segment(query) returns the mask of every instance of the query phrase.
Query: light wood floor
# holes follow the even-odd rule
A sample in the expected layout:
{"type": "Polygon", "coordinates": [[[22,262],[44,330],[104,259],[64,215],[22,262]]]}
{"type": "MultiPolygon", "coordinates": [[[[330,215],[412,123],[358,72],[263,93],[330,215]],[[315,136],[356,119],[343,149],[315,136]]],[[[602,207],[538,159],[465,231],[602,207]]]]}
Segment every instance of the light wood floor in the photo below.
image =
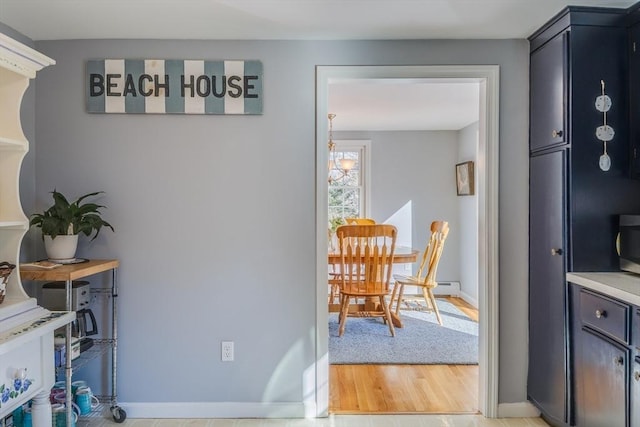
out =
{"type": "MultiPolygon", "coordinates": [[[[330,413],[337,414],[390,413],[432,413],[436,414],[478,413],[478,365],[330,365],[330,413]]],[[[478,321],[478,311],[460,298],[446,297],[447,300],[454,304],[471,318],[478,321]]]]}

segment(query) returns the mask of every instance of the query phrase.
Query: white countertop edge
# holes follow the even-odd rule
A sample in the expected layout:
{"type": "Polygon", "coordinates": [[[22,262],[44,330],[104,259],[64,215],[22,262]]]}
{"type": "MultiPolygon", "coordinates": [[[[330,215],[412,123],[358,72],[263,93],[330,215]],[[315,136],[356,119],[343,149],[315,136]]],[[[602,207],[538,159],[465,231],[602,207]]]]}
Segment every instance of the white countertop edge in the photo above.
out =
{"type": "MultiPolygon", "coordinates": [[[[53,334],[56,329],[65,325],[71,322],[75,319],[75,312],[67,312],[59,317],[52,319],[28,332],[6,339],[5,336],[10,336],[12,331],[5,332],[1,338],[5,338],[0,344],[0,355],[5,354],[31,340],[36,339],[48,333],[53,334]]],[[[34,319],[24,324],[26,325],[38,319],[34,319]]]]}
{"type": "Polygon", "coordinates": [[[638,306],[640,306],[640,276],[632,273],[620,272],[574,272],[566,274],[567,281],[602,293],[625,302],[638,306]]]}

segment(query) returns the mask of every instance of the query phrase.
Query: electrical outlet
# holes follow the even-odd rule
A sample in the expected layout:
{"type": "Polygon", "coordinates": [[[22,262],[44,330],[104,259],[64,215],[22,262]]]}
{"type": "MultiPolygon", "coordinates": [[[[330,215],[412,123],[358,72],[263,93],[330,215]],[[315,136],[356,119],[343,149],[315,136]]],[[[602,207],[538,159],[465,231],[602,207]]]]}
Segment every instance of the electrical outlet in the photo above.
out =
{"type": "Polygon", "coordinates": [[[234,359],[234,342],[232,341],[223,341],[221,344],[221,360],[224,361],[233,361],[234,359]]]}

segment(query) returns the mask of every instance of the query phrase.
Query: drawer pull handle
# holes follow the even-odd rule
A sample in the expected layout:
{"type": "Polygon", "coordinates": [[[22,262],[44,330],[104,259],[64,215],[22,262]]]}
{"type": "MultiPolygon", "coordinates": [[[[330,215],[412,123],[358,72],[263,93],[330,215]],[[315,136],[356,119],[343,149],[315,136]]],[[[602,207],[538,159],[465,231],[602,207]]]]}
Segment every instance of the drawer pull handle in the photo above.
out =
{"type": "Polygon", "coordinates": [[[624,362],[624,361],[623,357],[619,356],[614,358],[614,364],[617,366],[623,366],[624,362]]]}
{"type": "Polygon", "coordinates": [[[562,255],[563,252],[561,248],[552,248],[551,251],[551,255],[554,256],[558,256],[562,255]]]}
{"type": "Polygon", "coordinates": [[[557,138],[562,137],[563,133],[563,131],[561,130],[553,130],[552,132],[552,136],[553,138],[557,138]]]}
{"type": "Polygon", "coordinates": [[[607,316],[607,314],[605,310],[603,310],[597,309],[595,312],[595,317],[599,319],[607,316]]]}
{"type": "Polygon", "coordinates": [[[634,378],[636,381],[640,381],[640,373],[639,371],[635,371],[634,374],[634,378]]]}

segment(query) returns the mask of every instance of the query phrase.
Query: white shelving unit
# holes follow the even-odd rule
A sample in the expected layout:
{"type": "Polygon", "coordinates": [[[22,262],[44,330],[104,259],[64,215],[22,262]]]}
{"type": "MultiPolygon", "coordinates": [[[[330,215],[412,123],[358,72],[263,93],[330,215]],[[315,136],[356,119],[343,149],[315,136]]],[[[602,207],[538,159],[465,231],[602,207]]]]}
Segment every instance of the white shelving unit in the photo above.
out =
{"type": "MultiPolygon", "coordinates": [[[[9,277],[4,300],[0,305],[0,402],[0,419],[31,399],[33,427],[51,427],[51,406],[49,402],[49,391],[55,379],[53,335],[55,329],[67,324],[75,318],[73,312],[51,312],[39,306],[34,298],[29,297],[22,286],[18,267],[9,277]]],[[[28,220],[22,209],[19,193],[19,176],[22,162],[30,147],[23,132],[20,117],[20,108],[24,94],[36,72],[49,65],[53,65],[56,61],[5,35],[0,34],[0,261],[7,261],[18,266],[21,241],[28,228],[28,220]]]]}

